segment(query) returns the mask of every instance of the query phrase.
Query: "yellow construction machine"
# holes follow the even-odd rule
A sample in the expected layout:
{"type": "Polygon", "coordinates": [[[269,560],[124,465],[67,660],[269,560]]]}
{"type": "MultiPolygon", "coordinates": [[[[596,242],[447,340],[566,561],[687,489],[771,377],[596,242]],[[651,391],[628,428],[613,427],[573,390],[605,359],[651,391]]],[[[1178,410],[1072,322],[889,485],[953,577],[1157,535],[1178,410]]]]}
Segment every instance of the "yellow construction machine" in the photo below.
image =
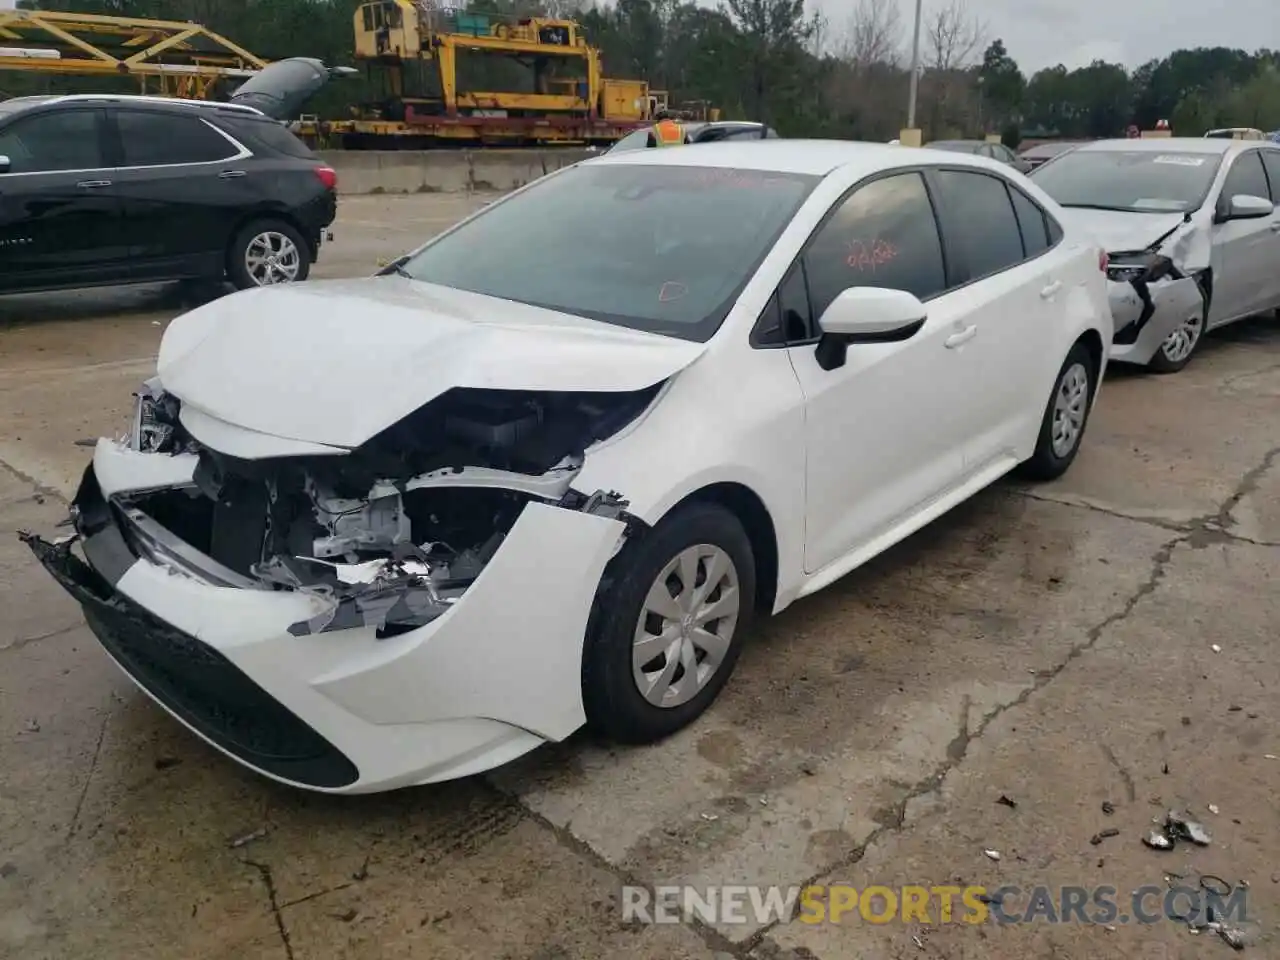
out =
{"type": "Polygon", "coordinates": [[[267,63],[229,40],[195,23],[31,10],[0,10],[0,69],[31,73],[136,78],[141,93],[200,99],[212,97],[220,80],[231,80],[236,85],[253,76],[267,63]]]}
{"type": "Polygon", "coordinates": [[[431,0],[373,0],[360,6],[354,15],[355,55],[374,83],[381,84],[381,100],[360,107],[351,120],[324,122],[309,118],[294,126],[304,138],[349,148],[416,148],[440,145],[474,146],[558,143],[610,143],[651,122],[656,111],[667,109],[666,93],[650,90],[646,81],[604,78],[598,49],[588,44],[579,24],[571,20],[532,18],[509,20],[440,8],[431,0]]]}

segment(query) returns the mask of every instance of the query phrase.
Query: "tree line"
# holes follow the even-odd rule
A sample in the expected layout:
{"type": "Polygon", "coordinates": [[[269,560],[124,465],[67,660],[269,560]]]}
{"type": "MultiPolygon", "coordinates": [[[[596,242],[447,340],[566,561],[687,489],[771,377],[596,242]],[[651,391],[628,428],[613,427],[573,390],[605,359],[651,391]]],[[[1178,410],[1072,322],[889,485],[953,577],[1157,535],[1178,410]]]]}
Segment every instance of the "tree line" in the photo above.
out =
{"type": "MultiPolygon", "coordinates": [[[[501,16],[545,15],[577,19],[601,51],[607,76],[648,80],[653,88],[669,91],[673,102],[708,101],[728,117],[770,122],[782,135],[890,140],[906,122],[910,70],[909,31],[898,0],[860,0],[845,22],[834,23],[799,0],[725,0],[716,8],[672,0],[468,0],[466,11],[501,16]]],[[[921,30],[916,120],[928,139],[1000,133],[1011,144],[1028,137],[1119,137],[1130,123],[1146,130],[1167,119],[1176,132],[1197,136],[1215,125],[1280,129],[1280,51],[1218,48],[1181,49],[1132,70],[1099,60],[1077,69],[1055,66],[1026,75],[998,35],[961,0],[927,0],[921,30]]],[[[22,7],[199,22],[268,60],[305,54],[336,64],[352,64],[352,17],[361,0],[19,0],[22,7]]],[[[377,98],[377,83],[367,79],[332,85],[314,109],[329,116],[346,115],[352,104],[377,98]]],[[[87,78],[8,74],[0,79],[4,94],[93,89],[87,78]]],[[[471,80],[486,82],[483,67],[471,80]]],[[[503,76],[496,65],[489,78],[503,76]]]]}

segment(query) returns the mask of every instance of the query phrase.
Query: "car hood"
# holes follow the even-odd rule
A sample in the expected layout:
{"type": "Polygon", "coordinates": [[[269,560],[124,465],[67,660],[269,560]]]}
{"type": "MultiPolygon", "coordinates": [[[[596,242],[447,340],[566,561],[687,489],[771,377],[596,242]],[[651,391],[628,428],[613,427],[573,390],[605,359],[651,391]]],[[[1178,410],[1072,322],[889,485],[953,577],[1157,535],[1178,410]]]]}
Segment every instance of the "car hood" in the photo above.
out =
{"type": "Polygon", "coordinates": [[[187,407],[234,426],[279,438],[336,447],[354,448],[448,390],[455,387],[541,391],[623,392],[648,388],[687,367],[705,351],[707,345],[627,329],[563,313],[392,276],[342,281],[315,281],[233,294],[176,318],[164,333],[157,366],[161,384],[187,407]]]}
{"type": "Polygon", "coordinates": [[[1179,268],[1187,272],[1203,269],[1209,265],[1210,251],[1209,215],[1203,210],[1192,213],[1189,219],[1184,213],[1156,212],[1151,213],[1073,208],[1063,208],[1059,214],[1065,226],[1089,235],[1111,254],[1143,251],[1155,245],[1160,253],[1170,257],[1179,268]]]}

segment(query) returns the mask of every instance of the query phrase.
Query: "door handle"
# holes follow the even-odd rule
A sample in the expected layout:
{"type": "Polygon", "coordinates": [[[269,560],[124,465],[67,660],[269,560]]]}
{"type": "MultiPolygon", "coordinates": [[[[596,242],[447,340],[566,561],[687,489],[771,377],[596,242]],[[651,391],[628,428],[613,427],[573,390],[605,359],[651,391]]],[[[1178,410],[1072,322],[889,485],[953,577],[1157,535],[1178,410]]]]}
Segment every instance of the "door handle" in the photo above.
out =
{"type": "Polygon", "coordinates": [[[1040,295],[1042,299],[1052,299],[1059,292],[1062,287],[1062,282],[1060,280],[1051,282],[1040,291],[1040,295]]]}
{"type": "Polygon", "coordinates": [[[974,337],[977,332],[977,325],[971,325],[963,330],[947,338],[944,343],[947,348],[953,349],[965,343],[974,337]]]}
{"type": "Polygon", "coordinates": [[[225,171],[219,174],[220,179],[231,179],[245,176],[246,172],[242,170],[232,170],[228,171],[225,171]]]}
{"type": "Polygon", "coordinates": [[[111,185],[112,181],[108,180],[89,180],[85,181],[77,182],[77,187],[88,189],[105,187],[111,185]]]}

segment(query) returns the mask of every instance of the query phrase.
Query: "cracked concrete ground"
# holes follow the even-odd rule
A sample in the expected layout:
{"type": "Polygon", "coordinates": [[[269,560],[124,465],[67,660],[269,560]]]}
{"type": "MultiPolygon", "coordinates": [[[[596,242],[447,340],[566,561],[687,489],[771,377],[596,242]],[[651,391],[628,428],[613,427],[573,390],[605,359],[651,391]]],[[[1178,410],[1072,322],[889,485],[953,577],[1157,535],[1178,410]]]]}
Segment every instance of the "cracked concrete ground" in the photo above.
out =
{"type": "MultiPolygon", "coordinates": [[[[875,924],[846,916],[841,924],[624,923],[618,906],[621,884],[850,884],[1114,887],[1123,908],[1132,891],[1176,873],[1248,881],[1249,956],[1280,956],[1280,813],[1280,739],[1273,623],[1280,612],[1280,323],[1260,318],[1211,337],[1185,372],[1167,378],[1120,372],[1109,377],[1080,457],[1066,479],[1040,488],[1001,483],[851,576],[762,626],[720,701],[698,724],[657,748],[619,749],[578,736],[485,777],[377,797],[339,799],[286,790],[243,771],[182,730],[110,666],[74,607],[8,532],[0,540],[0,958],[154,957],[295,960],[378,957],[624,958],[888,960],[892,958],[1048,958],[1172,960],[1230,954],[1228,945],[1177,923],[875,924]],[[1191,808],[1214,834],[1210,847],[1155,853],[1139,840],[1168,806],[1191,808]]],[[[116,429],[180,296],[167,288],[8,299],[0,304],[0,527],[52,530],[87,456],[74,441],[116,429]]],[[[478,199],[423,197],[345,198],[335,241],[317,275],[360,274],[450,222],[478,199]]]]}

